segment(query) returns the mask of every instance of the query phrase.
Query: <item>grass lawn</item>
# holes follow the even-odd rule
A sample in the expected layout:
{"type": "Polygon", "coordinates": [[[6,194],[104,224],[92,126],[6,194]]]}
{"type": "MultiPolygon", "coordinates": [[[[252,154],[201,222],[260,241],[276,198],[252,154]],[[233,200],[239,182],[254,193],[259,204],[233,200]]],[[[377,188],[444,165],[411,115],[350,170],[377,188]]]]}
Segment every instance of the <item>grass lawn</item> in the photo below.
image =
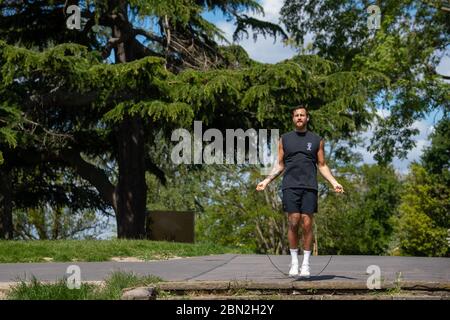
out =
{"type": "Polygon", "coordinates": [[[161,282],[160,278],[153,276],[138,276],[132,273],[120,272],[114,272],[105,280],[105,284],[101,286],[90,284],[82,283],[80,289],[69,289],[65,281],[61,280],[56,283],[43,283],[35,279],[28,283],[23,281],[11,288],[6,294],[6,299],[15,300],[119,300],[122,295],[122,290],[126,288],[142,286],[148,286],[154,283],[161,282]]]}
{"type": "Polygon", "coordinates": [[[214,254],[235,253],[252,253],[250,250],[241,248],[231,248],[209,243],[198,243],[194,244],[143,240],[48,240],[26,241],[12,241],[0,240],[0,263],[35,262],[44,262],[48,261],[57,262],[84,261],[109,261],[113,258],[122,257],[131,257],[143,260],[159,260],[180,257],[198,256],[214,254]]]}

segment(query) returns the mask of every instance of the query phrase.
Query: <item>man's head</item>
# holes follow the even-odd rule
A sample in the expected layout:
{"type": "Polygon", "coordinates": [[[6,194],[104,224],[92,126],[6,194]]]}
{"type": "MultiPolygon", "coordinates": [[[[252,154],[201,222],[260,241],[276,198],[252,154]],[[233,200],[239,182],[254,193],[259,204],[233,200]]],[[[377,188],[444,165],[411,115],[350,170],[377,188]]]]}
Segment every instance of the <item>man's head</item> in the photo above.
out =
{"type": "Polygon", "coordinates": [[[309,115],[307,107],[303,105],[295,106],[292,110],[292,116],[293,122],[295,126],[298,131],[305,131],[307,127],[307,124],[309,120],[309,115]]]}

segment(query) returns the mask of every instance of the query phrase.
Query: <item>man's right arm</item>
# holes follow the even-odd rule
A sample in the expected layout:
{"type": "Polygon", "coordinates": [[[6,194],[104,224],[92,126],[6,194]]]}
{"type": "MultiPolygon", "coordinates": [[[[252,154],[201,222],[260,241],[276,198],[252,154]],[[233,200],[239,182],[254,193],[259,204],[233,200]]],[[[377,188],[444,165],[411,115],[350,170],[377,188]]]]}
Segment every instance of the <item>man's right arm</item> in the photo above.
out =
{"type": "Polygon", "coordinates": [[[285,168],[284,159],[284,152],[282,143],[282,139],[280,138],[278,145],[278,155],[277,160],[269,176],[257,185],[256,190],[260,191],[264,190],[266,186],[280,175],[281,175],[285,168]]]}

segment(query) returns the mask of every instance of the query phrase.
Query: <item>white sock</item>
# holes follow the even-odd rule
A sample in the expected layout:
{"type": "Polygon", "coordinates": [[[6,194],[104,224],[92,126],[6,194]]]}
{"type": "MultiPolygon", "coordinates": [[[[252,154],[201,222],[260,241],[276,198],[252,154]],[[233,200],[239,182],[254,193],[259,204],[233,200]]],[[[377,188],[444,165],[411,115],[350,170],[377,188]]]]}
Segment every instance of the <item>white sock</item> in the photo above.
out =
{"type": "Polygon", "coordinates": [[[309,265],[309,258],[311,254],[311,251],[304,250],[304,255],[302,265],[309,265]]]}
{"type": "Polygon", "coordinates": [[[291,257],[291,264],[296,265],[298,265],[298,249],[290,249],[291,257]]]}

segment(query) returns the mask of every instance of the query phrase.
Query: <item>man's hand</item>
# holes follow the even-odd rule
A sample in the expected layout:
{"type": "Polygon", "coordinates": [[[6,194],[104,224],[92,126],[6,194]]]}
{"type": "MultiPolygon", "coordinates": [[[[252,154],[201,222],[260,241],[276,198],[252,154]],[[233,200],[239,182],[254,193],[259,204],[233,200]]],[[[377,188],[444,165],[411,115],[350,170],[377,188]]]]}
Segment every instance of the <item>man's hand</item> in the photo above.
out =
{"type": "Polygon", "coordinates": [[[333,188],[336,193],[344,193],[344,189],[343,189],[342,185],[336,182],[334,183],[333,184],[333,188]]]}
{"type": "Polygon", "coordinates": [[[259,191],[263,191],[269,183],[270,181],[267,179],[264,180],[257,185],[256,190],[259,191]]]}

